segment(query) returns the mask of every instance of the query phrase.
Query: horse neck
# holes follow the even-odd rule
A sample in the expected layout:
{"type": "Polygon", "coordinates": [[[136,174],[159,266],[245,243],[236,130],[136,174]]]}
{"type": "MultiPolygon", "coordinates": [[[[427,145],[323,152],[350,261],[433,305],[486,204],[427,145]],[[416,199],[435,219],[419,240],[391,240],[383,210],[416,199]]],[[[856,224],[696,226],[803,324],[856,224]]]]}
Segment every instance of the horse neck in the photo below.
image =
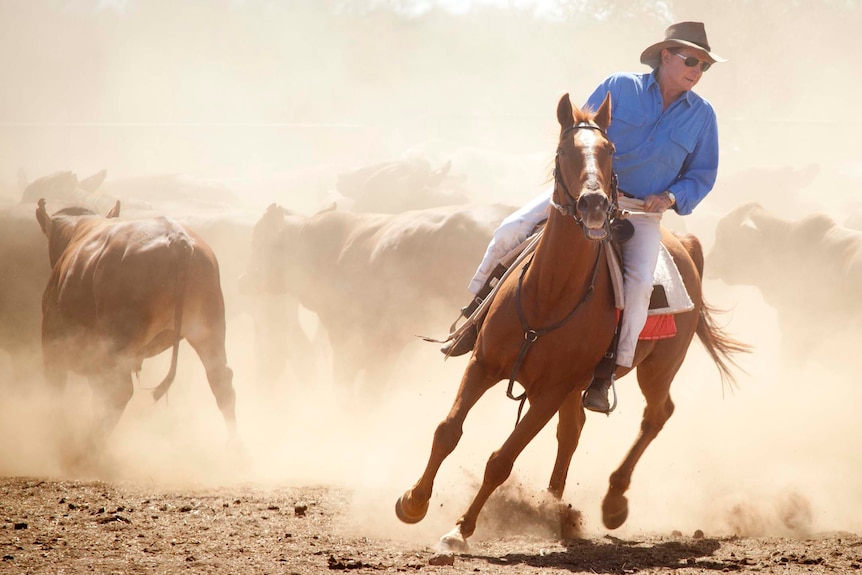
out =
{"type": "Polygon", "coordinates": [[[576,300],[582,297],[592,281],[595,267],[600,253],[601,243],[587,239],[579,225],[570,216],[566,216],[554,211],[550,216],[544,232],[536,248],[532,263],[524,278],[524,289],[537,292],[543,302],[576,300]]]}

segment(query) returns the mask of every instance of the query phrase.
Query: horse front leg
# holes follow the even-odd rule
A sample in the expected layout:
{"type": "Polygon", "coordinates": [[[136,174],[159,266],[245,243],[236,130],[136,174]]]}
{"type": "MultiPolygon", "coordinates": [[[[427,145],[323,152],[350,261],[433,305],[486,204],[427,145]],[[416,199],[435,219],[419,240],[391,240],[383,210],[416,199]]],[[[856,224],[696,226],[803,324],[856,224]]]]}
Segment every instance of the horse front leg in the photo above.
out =
{"type": "Polygon", "coordinates": [[[558,447],[555,463],[549,482],[548,491],[557,502],[560,522],[560,531],[562,539],[572,539],[580,536],[581,532],[580,514],[562,503],[562,499],[572,458],[578,446],[581,433],[586,419],[581,399],[581,389],[579,388],[568,395],[559,410],[559,419],[556,435],[558,447]]]}
{"type": "Polygon", "coordinates": [[[466,540],[474,533],[479,513],[491,495],[510,475],[516,458],[559,409],[567,390],[561,386],[555,386],[543,394],[530,400],[530,407],[500,449],[491,454],[486,466],[482,484],[474,499],[468,509],[456,523],[455,528],[440,539],[440,551],[447,553],[465,553],[468,548],[466,540]]]}
{"type": "Polygon", "coordinates": [[[639,370],[638,379],[647,401],[638,437],[621,464],[610,476],[609,487],[602,503],[602,515],[605,528],[616,529],[626,521],[628,514],[628,501],[624,494],[629,488],[634,469],[646,449],[659,433],[674,411],[674,405],[669,395],[670,381],[649,385],[645,384],[645,378],[639,370]]]}
{"type": "Polygon", "coordinates": [[[397,500],[395,507],[396,516],[403,522],[411,524],[417,523],[425,517],[433,489],[434,480],[442,463],[455,449],[463,433],[463,424],[469,411],[487,390],[496,383],[496,379],[489,376],[483,364],[478,363],[475,358],[471,358],[463,376],[453,404],[448,415],[437,427],[434,434],[430,455],[425,469],[420,479],[397,500]]]}

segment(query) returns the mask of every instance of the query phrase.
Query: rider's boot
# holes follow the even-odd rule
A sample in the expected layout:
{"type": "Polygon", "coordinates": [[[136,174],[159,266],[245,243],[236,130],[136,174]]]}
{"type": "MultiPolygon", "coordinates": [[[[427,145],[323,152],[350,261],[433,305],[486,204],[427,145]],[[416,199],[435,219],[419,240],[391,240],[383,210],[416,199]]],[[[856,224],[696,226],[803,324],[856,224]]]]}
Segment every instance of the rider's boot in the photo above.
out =
{"type": "Polygon", "coordinates": [[[612,410],[609,398],[609,391],[614,381],[614,377],[612,374],[608,379],[594,377],[583,396],[583,406],[587,409],[595,412],[609,414],[612,410]]]}
{"type": "MultiPolygon", "coordinates": [[[[478,331],[482,321],[478,321],[470,325],[460,338],[452,339],[441,346],[440,351],[447,356],[460,356],[472,351],[478,337],[478,331]]],[[[482,299],[476,296],[469,304],[461,309],[461,313],[465,318],[469,318],[482,302],[482,299]]]]}
{"type": "MultiPolygon", "coordinates": [[[[458,356],[463,355],[471,351],[475,345],[483,318],[476,320],[462,335],[460,338],[451,340],[441,346],[440,351],[447,356],[458,356]]],[[[502,264],[498,264],[477,295],[473,298],[469,304],[461,308],[461,315],[465,318],[470,318],[483,302],[497,284],[507,269],[502,264]]]]}
{"type": "Polygon", "coordinates": [[[582,397],[582,402],[585,409],[600,413],[609,414],[616,408],[616,393],[614,390],[614,401],[612,405],[609,400],[609,390],[615,385],[616,353],[618,341],[618,333],[617,331],[608,351],[599,363],[595,369],[593,378],[582,397]]]}

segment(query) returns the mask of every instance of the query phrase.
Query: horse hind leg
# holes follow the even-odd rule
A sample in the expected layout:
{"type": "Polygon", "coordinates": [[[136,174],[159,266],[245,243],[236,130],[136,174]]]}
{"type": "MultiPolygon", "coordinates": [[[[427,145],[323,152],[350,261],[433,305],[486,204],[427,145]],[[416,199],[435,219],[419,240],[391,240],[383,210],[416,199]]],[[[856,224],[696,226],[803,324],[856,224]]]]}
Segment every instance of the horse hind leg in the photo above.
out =
{"type": "Polygon", "coordinates": [[[646,449],[657,436],[674,411],[674,405],[669,394],[669,387],[676,369],[671,373],[651,372],[647,366],[640,366],[637,374],[639,383],[646,400],[646,406],[637,438],[625,457],[622,463],[610,476],[609,487],[602,503],[602,516],[605,527],[609,529],[616,529],[626,522],[628,514],[628,501],[624,494],[630,486],[633,471],[646,449]]]}
{"type": "Polygon", "coordinates": [[[454,451],[463,433],[463,424],[469,411],[489,388],[495,384],[497,380],[489,376],[482,365],[471,359],[464,374],[453,404],[447,416],[436,428],[428,461],[420,479],[397,500],[395,506],[395,514],[402,522],[410,524],[418,523],[425,517],[433,489],[434,480],[444,460],[454,451]]]}

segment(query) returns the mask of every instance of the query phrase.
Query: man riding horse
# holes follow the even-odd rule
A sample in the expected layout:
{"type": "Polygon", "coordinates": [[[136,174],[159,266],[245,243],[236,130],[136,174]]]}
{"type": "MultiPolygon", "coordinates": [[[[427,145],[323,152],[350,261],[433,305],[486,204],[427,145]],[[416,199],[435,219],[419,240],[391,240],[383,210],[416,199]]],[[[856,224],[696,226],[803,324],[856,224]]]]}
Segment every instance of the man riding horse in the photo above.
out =
{"type": "MultiPolygon", "coordinates": [[[[597,87],[584,106],[596,111],[609,94],[613,103],[612,121],[606,133],[615,147],[613,163],[618,179],[620,207],[633,211],[628,218],[634,228],[634,238],[621,244],[625,308],[621,322],[614,364],[626,368],[632,367],[637,341],[646,321],[661,240],[660,226],[662,213],[671,208],[681,215],[688,215],[711,190],[716,179],[719,153],[716,115],[711,105],[692,90],[713,63],[727,61],[711,51],[703,24],[699,22],[681,22],[667,27],[664,40],[651,45],[641,54],[640,61],[652,68],[652,73],[614,73],[597,87]]],[[[497,230],[468,289],[477,296],[461,312],[468,318],[489,291],[488,283],[499,278],[492,275],[500,260],[525,240],[538,224],[547,217],[552,190],[547,190],[505,219],[497,230]]],[[[608,391],[616,377],[612,362],[609,369],[598,369],[583,397],[583,406],[593,411],[610,413],[608,391]]],[[[446,343],[441,350],[448,355],[461,355],[473,350],[478,333],[478,323],[471,326],[464,336],[446,343]]]]}

